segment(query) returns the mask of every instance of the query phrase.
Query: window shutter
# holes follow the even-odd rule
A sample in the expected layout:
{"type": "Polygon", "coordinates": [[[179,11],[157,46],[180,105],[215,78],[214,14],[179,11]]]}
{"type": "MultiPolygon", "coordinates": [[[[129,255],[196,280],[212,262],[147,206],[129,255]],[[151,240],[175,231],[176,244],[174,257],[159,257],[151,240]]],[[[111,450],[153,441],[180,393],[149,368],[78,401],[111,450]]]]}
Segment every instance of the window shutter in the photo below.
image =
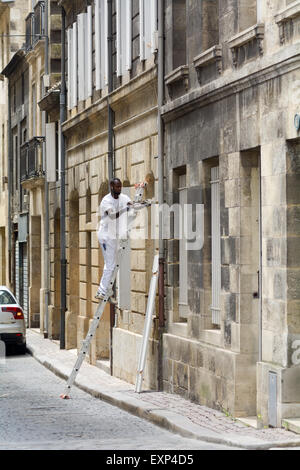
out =
{"type": "Polygon", "coordinates": [[[139,5],[140,25],[140,59],[141,61],[145,60],[145,23],[144,4],[144,0],[139,0],[139,5]]]}
{"type": "Polygon", "coordinates": [[[122,0],[116,0],[116,19],[117,23],[116,32],[116,38],[117,58],[117,76],[121,76],[122,74],[122,22],[121,1],[122,0]]]}
{"type": "Polygon", "coordinates": [[[56,123],[46,123],[45,127],[46,147],[46,154],[47,182],[56,182],[56,154],[55,156],[56,150],[56,123]]]}
{"type": "Polygon", "coordinates": [[[73,90],[72,92],[73,79],[72,75],[73,69],[73,63],[72,65],[73,57],[73,53],[72,55],[73,47],[73,32],[72,28],[69,28],[67,33],[68,43],[68,109],[72,109],[72,100],[73,90]]]}
{"type": "Polygon", "coordinates": [[[131,69],[132,57],[131,47],[132,35],[132,7],[131,0],[117,0],[116,6],[117,20],[117,76],[121,76],[127,71],[131,69]]]}
{"type": "Polygon", "coordinates": [[[87,22],[86,20],[87,16],[86,13],[82,13],[77,16],[78,32],[78,88],[79,86],[78,93],[78,97],[79,101],[86,100],[86,78],[87,74],[86,67],[86,45],[87,41],[86,34],[86,26],[87,22]]]}
{"type": "Polygon", "coordinates": [[[72,79],[72,105],[71,103],[72,108],[76,106],[77,106],[78,92],[78,81],[77,83],[78,75],[78,69],[77,48],[77,25],[75,22],[73,25],[72,43],[73,47],[72,56],[72,75],[71,73],[72,79]]]}
{"type": "Polygon", "coordinates": [[[126,22],[126,29],[125,42],[126,46],[125,63],[126,70],[131,70],[132,66],[132,4],[131,0],[126,0],[126,10],[125,14],[126,22]]]}
{"type": "Polygon", "coordinates": [[[93,29],[92,22],[92,6],[88,6],[87,9],[87,36],[86,34],[87,40],[86,59],[87,65],[86,63],[87,76],[86,93],[86,97],[91,97],[92,95],[93,84],[92,63],[92,36],[93,32],[92,27],[93,29]]]}
{"type": "Polygon", "coordinates": [[[100,15],[101,11],[100,4],[100,0],[96,0],[95,3],[95,72],[96,76],[95,81],[96,90],[100,90],[102,88],[101,83],[101,30],[100,32],[101,26],[100,15]]]}
{"type": "Polygon", "coordinates": [[[157,0],[140,0],[140,59],[143,60],[150,58],[152,53],[154,53],[157,48],[155,36],[157,29],[157,0]]]}
{"type": "Polygon", "coordinates": [[[211,218],[212,258],[212,303],[211,307],[212,313],[212,323],[216,325],[220,325],[220,305],[221,283],[221,242],[220,219],[220,198],[219,175],[219,167],[211,168],[211,218]]]}
{"type": "Polygon", "coordinates": [[[107,23],[108,19],[107,0],[95,0],[95,58],[96,80],[96,90],[102,89],[107,85],[108,81],[108,46],[107,42],[108,40],[107,36],[108,34],[107,23]]]}

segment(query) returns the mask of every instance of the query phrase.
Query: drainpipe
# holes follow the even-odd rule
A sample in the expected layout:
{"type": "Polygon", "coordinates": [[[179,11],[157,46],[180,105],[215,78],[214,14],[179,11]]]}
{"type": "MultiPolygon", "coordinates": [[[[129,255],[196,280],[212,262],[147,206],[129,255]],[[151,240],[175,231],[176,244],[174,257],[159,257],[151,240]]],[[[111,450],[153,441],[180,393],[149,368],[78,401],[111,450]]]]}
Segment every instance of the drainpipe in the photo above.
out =
{"type": "MultiPolygon", "coordinates": [[[[112,19],[113,9],[112,0],[108,0],[108,45],[108,96],[107,100],[108,112],[108,178],[110,182],[114,175],[114,128],[113,130],[114,122],[114,112],[110,105],[110,95],[113,91],[113,64],[112,60],[113,42],[113,38],[112,19]]],[[[110,371],[112,376],[113,374],[113,329],[115,325],[115,305],[110,303],[110,371]]]]}
{"type": "Polygon", "coordinates": [[[11,211],[12,186],[13,179],[12,170],[12,157],[13,159],[12,150],[12,140],[11,117],[11,97],[10,80],[9,78],[8,87],[8,242],[9,260],[8,258],[9,264],[9,283],[11,288],[13,280],[12,271],[12,264],[13,266],[12,257],[12,234],[11,211]]]}
{"type": "MultiPolygon", "coordinates": [[[[164,200],[164,124],[161,115],[161,109],[164,103],[164,0],[158,0],[158,201],[159,207],[162,207],[164,200]]],[[[162,391],[163,379],[162,361],[163,355],[163,335],[165,323],[164,316],[164,276],[165,254],[165,244],[162,235],[162,221],[160,218],[159,227],[159,331],[158,354],[158,389],[162,391]]]]}
{"type": "Polygon", "coordinates": [[[60,106],[60,131],[61,153],[61,204],[60,223],[61,261],[61,311],[60,334],[60,349],[65,349],[65,323],[66,301],[66,249],[65,226],[65,138],[62,130],[62,126],[66,119],[66,93],[65,70],[65,32],[66,14],[64,8],[61,7],[62,28],[61,31],[61,83],[60,106]]]}
{"type": "MultiPolygon", "coordinates": [[[[45,211],[45,232],[44,236],[45,240],[45,251],[44,272],[45,284],[46,288],[45,293],[45,306],[44,329],[44,338],[48,338],[49,324],[48,312],[49,304],[49,263],[49,185],[47,179],[47,162],[45,157],[45,182],[44,189],[45,211]]],[[[49,74],[49,41],[48,30],[49,8],[49,0],[45,0],[45,29],[44,33],[45,35],[45,75],[48,76],[49,74]]],[[[48,114],[49,113],[45,112],[45,123],[49,122],[48,121],[48,114]]],[[[45,143],[44,145],[44,151],[45,149],[45,143]]]]}
{"type": "Polygon", "coordinates": [[[114,113],[110,105],[110,95],[113,91],[113,64],[112,60],[113,46],[113,38],[112,19],[113,11],[112,0],[108,0],[108,99],[107,97],[108,103],[108,175],[109,181],[113,178],[114,174],[114,133],[113,129],[114,123],[114,113]]]}
{"type": "Polygon", "coordinates": [[[262,363],[262,191],[261,168],[261,156],[259,156],[259,214],[259,280],[258,278],[259,286],[259,322],[258,343],[258,361],[262,363]]]}

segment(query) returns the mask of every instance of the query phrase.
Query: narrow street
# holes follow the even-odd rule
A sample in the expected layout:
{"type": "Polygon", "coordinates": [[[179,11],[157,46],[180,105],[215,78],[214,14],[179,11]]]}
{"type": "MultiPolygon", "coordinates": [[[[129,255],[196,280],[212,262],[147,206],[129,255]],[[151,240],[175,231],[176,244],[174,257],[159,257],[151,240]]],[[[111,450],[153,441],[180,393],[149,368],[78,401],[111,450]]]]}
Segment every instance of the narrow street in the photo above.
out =
{"type": "Polygon", "coordinates": [[[215,450],[228,450],[232,448],[184,438],[160,428],[144,420],[123,411],[89,395],[74,387],[71,400],[63,401],[59,397],[64,385],[63,381],[41,365],[29,355],[19,356],[10,353],[6,359],[6,363],[0,366],[0,413],[1,417],[0,432],[0,450],[112,450],[215,450]]]}

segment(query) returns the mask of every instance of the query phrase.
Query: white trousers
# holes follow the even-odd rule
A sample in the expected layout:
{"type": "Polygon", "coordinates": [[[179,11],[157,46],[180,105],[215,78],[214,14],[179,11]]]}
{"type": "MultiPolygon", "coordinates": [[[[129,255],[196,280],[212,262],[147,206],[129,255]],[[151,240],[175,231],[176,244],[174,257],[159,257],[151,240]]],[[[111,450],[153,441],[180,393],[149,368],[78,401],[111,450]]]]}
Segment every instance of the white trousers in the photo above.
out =
{"type": "Polygon", "coordinates": [[[102,294],[106,294],[109,287],[113,287],[110,284],[111,277],[116,265],[116,258],[118,243],[116,239],[112,239],[104,242],[100,240],[99,241],[102,251],[104,259],[104,268],[102,277],[100,282],[99,289],[102,294]]]}

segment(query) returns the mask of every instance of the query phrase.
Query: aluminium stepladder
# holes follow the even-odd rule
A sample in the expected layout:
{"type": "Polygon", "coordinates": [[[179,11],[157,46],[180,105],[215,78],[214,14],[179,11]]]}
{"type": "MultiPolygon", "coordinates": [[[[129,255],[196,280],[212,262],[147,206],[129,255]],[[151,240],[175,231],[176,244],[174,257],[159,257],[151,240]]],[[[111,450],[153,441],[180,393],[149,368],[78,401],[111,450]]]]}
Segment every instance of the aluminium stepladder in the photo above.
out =
{"type": "MultiPolygon", "coordinates": [[[[68,380],[64,394],[60,395],[60,398],[69,400],[71,388],[74,383],[81,366],[87,354],[91,342],[95,335],[105,308],[111,296],[114,283],[119,269],[123,254],[126,248],[128,238],[119,240],[119,245],[116,258],[116,264],[110,280],[110,287],[103,300],[100,301],[86,337],[82,344],[79,354],[74,367],[68,380]]],[[[128,236],[130,231],[130,216],[133,220],[136,216],[135,212],[149,206],[151,202],[142,200],[147,183],[145,182],[140,184],[135,185],[136,193],[133,202],[133,215],[129,213],[128,236]]]]}

